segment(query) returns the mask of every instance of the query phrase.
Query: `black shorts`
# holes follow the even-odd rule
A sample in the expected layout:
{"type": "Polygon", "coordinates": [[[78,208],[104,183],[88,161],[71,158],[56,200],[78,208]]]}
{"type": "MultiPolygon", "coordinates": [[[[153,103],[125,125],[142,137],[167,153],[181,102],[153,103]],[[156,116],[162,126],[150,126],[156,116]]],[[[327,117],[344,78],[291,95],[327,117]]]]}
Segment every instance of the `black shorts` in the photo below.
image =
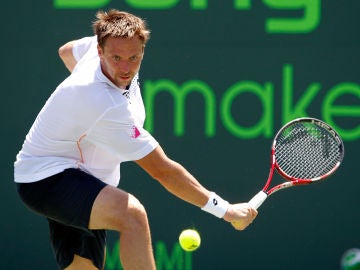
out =
{"type": "Polygon", "coordinates": [[[50,231],[50,236],[56,259],[61,270],[70,265],[73,260],[74,254],[90,259],[98,269],[103,269],[105,256],[106,234],[106,230],[92,230],[88,229],[89,220],[93,204],[98,194],[107,184],[94,177],[84,172],[77,169],[68,169],[60,173],[37,182],[27,183],[17,183],[18,192],[25,205],[32,210],[48,219],[50,231]]]}

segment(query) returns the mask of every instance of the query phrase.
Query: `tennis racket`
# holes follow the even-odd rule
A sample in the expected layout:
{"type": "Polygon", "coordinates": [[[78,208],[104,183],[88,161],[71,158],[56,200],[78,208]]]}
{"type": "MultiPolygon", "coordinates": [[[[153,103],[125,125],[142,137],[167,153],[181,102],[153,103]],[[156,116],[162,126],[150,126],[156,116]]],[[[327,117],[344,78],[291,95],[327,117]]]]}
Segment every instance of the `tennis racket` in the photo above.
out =
{"type": "Polygon", "coordinates": [[[313,118],[298,118],[284,125],[276,134],[271,147],[271,164],[268,178],[262,190],[253,197],[248,203],[254,208],[258,209],[268,196],[282,189],[295,186],[311,184],[325,179],[331,175],[339,168],[344,156],[344,146],[341,138],[335,130],[326,123],[320,120],[313,118]],[[275,171],[288,181],[286,181],[280,184],[270,187],[271,182],[275,171]]]}

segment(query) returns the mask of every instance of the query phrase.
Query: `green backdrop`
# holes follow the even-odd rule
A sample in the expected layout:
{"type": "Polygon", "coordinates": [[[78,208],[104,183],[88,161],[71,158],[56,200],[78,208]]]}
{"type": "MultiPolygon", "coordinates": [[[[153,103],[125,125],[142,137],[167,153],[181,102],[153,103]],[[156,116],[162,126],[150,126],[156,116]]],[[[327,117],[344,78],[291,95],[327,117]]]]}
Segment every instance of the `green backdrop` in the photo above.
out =
{"type": "MultiPolygon", "coordinates": [[[[34,118],[52,91],[68,74],[57,55],[57,48],[67,41],[91,34],[91,24],[97,9],[117,8],[138,14],[147,20],[152,31],[152,37],[147,47],[141,71],[142,87],[148,115],[146,126],[160,142],[169,156],[183,164],[206,186],[232,202],[247,201],[257,192],[267,177],[271,139],[277,129],[285,122],[293,118],[307,115],[323,119],[333,125],[344,137],[346,154],[343,165],[336,174],[324,183],[278,193],[269,199],[260,209],[258,218],[249,228],[241,232],[236,231],[228,224],[174,197],[132,163],[123,164],[120,187],[136,195],[148,209],[158,269],[169,270],[267,269],[286,270],[322,269],[331,270],[340,269],[340,259],[345,250],[359,246],[359,178],[357,174],[360,132],[359,31],[359,1],[303,0],[237,0],[231,1],[181,0],[86,0],[22,1],[3,2],[3,24],[1,41],[3,94],[1,110],[2,134],[1,175],[0,269],[56,269],[49,241],[46,221],[25,209],[17,196],[13,182],[13,161],[34,118]],[[194,253],[183,253],[176,242],[181,229],[195,227],[201,232],[202,247],[194,253]]],[[[109,232],[107,270],[120,269],[117,254],[118,243],[116,233],[109,232]]]]}

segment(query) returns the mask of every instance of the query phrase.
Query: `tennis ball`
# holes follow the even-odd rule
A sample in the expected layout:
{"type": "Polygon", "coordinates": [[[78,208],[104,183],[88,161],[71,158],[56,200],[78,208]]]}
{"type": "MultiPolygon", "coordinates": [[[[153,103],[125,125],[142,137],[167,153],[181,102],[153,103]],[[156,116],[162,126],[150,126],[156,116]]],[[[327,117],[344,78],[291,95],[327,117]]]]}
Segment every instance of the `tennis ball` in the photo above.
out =
{"type": "Polygon", "coordinates": [[[186,229],[181,232],[179,236],[179,242],[181,247],[186,251],[190,251],[190,252],[195,250],[199,247],[201,243],[201,239],[199,234],[196,230],[192,229],[186,229]]]}

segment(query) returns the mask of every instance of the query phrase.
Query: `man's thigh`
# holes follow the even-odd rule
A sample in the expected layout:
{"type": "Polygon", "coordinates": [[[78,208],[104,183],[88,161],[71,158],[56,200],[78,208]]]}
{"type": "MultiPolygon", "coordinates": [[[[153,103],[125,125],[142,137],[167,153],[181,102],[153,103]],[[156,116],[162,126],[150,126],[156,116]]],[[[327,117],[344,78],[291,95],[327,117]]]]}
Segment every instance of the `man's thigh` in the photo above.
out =
{"type": "Polygon", "coordinates": [[[106,186],[99,194],[96,199],[92,208],[89,225],[89,229],[108,229],[113,230],[120,231],[130,225],[133,219],[143,214],[146,215],[145,209],[141,203],[132,195],[118,188],[110,186],[106,186]]]}

